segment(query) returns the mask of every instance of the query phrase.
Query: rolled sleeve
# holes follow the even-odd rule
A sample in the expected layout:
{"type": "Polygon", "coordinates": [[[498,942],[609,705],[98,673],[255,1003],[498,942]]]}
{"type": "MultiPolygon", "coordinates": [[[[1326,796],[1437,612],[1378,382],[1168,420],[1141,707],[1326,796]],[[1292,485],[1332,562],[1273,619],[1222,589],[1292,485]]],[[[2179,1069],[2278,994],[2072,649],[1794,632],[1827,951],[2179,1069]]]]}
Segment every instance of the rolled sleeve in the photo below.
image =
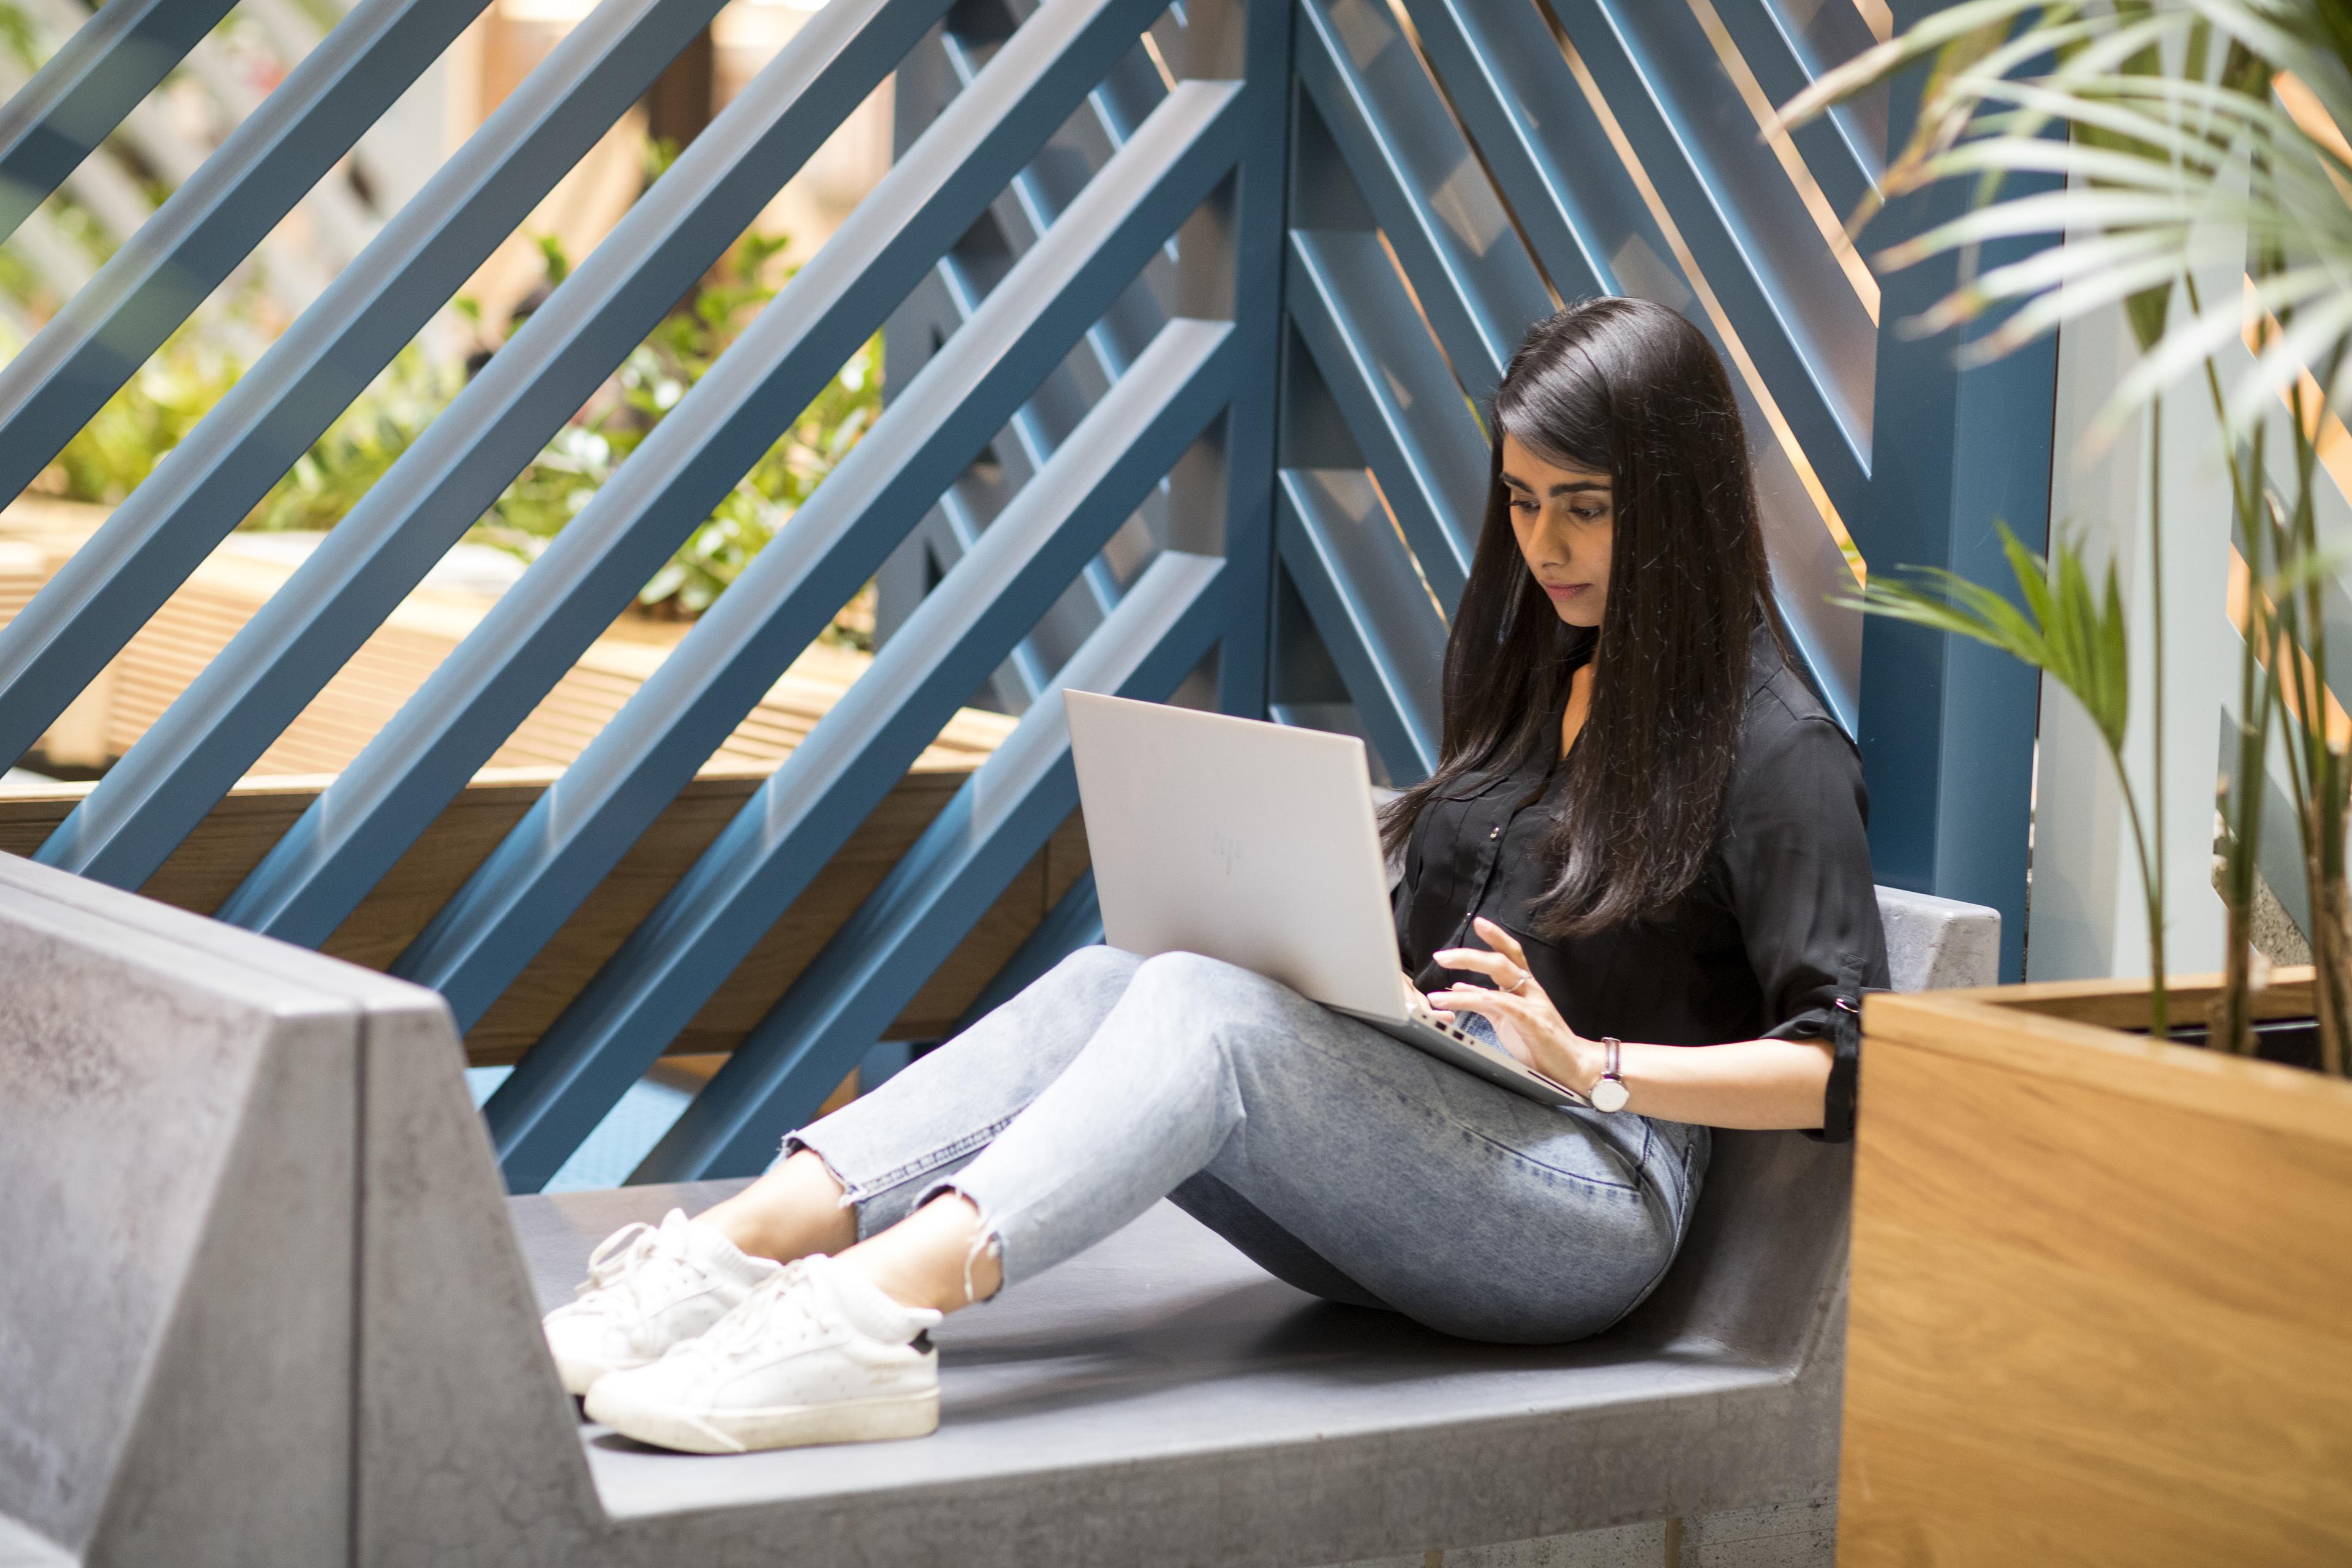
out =
{"type": "Polygon", "coordinates": [[[1833,1051],[1821,1136],[1833,1140],[1851,1138],[1857,1098],[1859,1039],[1853,1022],[1862,989],[1888,984],[1885,942],[1867,851],[1867,807],[1859,759],[1843,731],[1824,716],[1790,716],[1793,721],[1753,728],[1744,741],[1749,750],[1727,805],[1722,848],[1730,900],[1763,1004],[1763,1038],[1824,1039],[1833,1051]]]}

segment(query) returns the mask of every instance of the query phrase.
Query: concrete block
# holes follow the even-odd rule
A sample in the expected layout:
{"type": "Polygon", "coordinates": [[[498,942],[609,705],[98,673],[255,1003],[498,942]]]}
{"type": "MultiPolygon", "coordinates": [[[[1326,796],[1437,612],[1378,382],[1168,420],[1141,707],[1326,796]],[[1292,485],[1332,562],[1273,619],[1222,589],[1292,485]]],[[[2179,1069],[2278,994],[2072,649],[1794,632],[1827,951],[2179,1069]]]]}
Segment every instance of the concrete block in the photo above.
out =
{"type": "Polygon", "coordinates": [[[9,978],[0,1019],[0,1515],[89,1563],[335,1562],[348,1548],[352,1294],[349,1243],[354,1192],[355,1017],[350,1008],[256,967],[216,962],[90,911],[75,879],[0,856],[0,972],[9,978]]]}
{"type": "Polygon", "coordinates": [[[2000,938],[1999,912],[1990,908],[1883,886],[1876,889],[1887,946],[1893,989],[1905,992],[1990,985],[1998,982],[2000,938]]]}

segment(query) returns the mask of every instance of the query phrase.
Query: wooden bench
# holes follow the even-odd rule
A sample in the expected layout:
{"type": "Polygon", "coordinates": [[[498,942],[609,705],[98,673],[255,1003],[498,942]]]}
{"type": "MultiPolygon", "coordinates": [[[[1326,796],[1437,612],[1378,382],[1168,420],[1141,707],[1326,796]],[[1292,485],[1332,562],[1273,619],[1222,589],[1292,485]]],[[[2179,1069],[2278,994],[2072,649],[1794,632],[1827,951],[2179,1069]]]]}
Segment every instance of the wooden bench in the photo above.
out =
{"type": "MultiPolygon", "coordinates": [[[[1446,1340],[1390,1317],[1310,1302],[1165,1206],[1088,1253],[953,1321],[942,1333],[946,1423],[930,1440],[707,1459],[655,1453],[580,1422],[541,1348],[535,1320],[611,1226],[723,1190],[642,1189],[509,1201],[462,1084],[463,1054],[433,994],[142,899],[0,856],[0,969],[12,982],[0,1019],[0,1559],[89,1563],[634,1564],[765,1561],[894,1565],[1319,1564],[1827,1497],[1835,1483],[1849,1154],[1795,1134],[1723,1134],[1685,1252],[1655,1296],[1612,1332],[1565,1348],[1495,1348],[1446,1340]]],[[[1887,894],[1906,981],[1989,981],[1991,912],[1887,894]]]]}

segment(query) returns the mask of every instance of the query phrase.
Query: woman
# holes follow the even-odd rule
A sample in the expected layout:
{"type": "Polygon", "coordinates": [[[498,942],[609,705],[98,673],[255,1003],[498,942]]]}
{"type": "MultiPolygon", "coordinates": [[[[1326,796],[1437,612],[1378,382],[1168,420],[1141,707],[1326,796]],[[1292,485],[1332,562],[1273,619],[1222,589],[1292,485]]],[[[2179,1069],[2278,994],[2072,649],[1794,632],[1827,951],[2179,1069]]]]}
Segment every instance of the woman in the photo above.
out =
{"type": "Polygon", "coordinates": [[[579,1298],[546,1320],[558,1366],[592,1416],[643,1441],[702,1453],[925,1434],[937,1426],[937,1363],[924,1331],[950,1312],[1081,1250],[1168,1196],[1283,1279],[1328,1300],[1401,1312],[1443,1332],[1494,1342],[1558,1342],[1601,1331],[1640,1303],[1665,1272],[1685,1231],[1708,1157],[1708,1127],[1849,1129],[1854,1062],[1830,1026],[1861,985],[1886,984],[1855,752],[1783,658],[1738,409],[1719,360],[1688,322],[1658,305],[1610,298],[1569,308],[1533,330],[1497,390],[1487,518],[1446,653],[1442,765],[1389,807],[1383,833],[1404,868],[1395,904],[1403,962],[1433,1003],[1551,1078],[1622,1110],[1551,1110],[1444,1064],[1244,970],[1201,957],[1082,950],[1001,1009],[865,1098],[785,1139],[783,1159],[747,1190],[698,1217],[629,1227],[601,1247],[579,1298]]]}

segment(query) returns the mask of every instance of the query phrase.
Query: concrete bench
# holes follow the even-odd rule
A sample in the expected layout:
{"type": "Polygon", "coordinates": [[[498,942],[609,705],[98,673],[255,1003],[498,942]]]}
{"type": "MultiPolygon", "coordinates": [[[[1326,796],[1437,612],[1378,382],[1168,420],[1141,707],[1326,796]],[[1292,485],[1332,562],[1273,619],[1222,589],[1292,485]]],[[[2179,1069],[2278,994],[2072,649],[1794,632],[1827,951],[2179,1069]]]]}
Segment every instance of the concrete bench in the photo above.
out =
{"type": "MultiPolygon", "coordinates": [[[[1654,1297],[1616,1331],[1579,1345],[1538,1350],[1465,1345],[1386,1316],[1310,1302],[1164,1205],[1116,1238],[943,1330],[945,1425],[930,1440],[709,1459],[656,1453],[581,1423],[537,1340],[540,1306],[567,1293],[593,1242],[621,1222],[707,1202],[729,1184],[507,1200],[462,1082],[463,1058],[437,997],[394,980],[4,856],[0,864],[0,1563],[631,1564],[767,1562],[895,1565],[1321,1564],[1825,1497],[1835,1482],[1848,1152],[1790,1134],[1724,1134],[1685,1256],[1654,1297]]],[[[1989,982],[1995,929],[1990,910],[1886,893],[1901,980],[1911,985],[1989,982]]]]}

